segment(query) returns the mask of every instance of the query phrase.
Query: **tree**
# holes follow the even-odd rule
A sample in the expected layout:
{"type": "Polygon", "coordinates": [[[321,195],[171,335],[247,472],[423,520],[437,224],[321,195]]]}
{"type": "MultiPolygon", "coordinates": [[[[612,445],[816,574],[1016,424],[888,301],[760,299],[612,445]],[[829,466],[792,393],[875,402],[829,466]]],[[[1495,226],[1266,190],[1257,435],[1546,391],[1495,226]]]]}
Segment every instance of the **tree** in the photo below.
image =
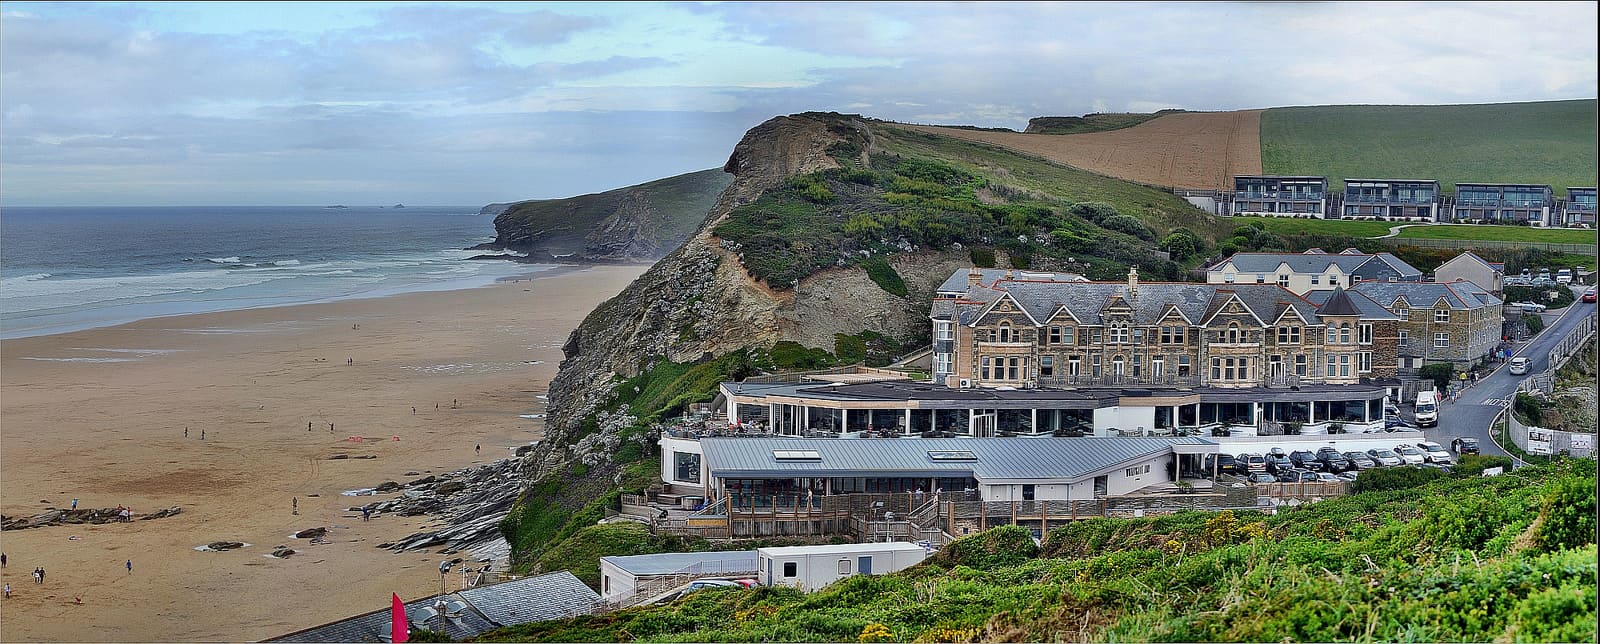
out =
{"type": "Polygon", "coordinates": [[[1435,387],[1442,390],[1448,387],[1449,383],[1454,377],[1456,372],[1454,366],[1449,363],[1437,363],[1423,366],[1418,371],[1418,376],[1425,379],[1431,379],[1435,383],[1435,387]]]}

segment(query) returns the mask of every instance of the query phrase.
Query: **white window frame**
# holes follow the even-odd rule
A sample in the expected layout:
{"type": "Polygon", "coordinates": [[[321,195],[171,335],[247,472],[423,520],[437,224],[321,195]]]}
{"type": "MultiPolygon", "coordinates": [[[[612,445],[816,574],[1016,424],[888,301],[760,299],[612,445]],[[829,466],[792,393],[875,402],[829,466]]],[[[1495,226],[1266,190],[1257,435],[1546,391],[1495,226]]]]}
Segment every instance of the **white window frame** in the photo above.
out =
{"type": "Polygon", "coordinates": [[[953,373],[953,358],[952,354],[946,353],[935,353],[934,360],[935,373],[943,375],[953,373]]]}
{"type": "Polygon", "coordinates": [[[1360,323],[1358,330],[1358,344],[1369,345],[1373,343],[1373,325],[1370,323],[1360,323]]]}
{"type": "Polygon", "coordinates": [[[1434,342],[1433,346],[1436,348],[1450,348],[1450,340],[1449,333],[1442,332],[1434,333],[1434,342]]]}
{"type": "Polygon", "coordinates": [[[1434,309],[1434,317],[1433,321],[1436,323],[1450,323],[1450,311],[1447,307],[1441,309],[1434,309]]]}
{"type": "Polygon", "coordinates": [[[936,340],[954,340],[954,323],[947,321],[935,321],[935,326],[936,340]]]}
{"type": "Polygon", "coordinates": [[[1403,321],[1409,321],[1409,308],[1398,308],[1395,312],[1398,317],[1403,321]]]}
{"type": "Polygon", "coordinates": [[[1398,333],[1398,338],[1397,347],[1407,347],[1409,342],[1409,331],[1405,330],[1400,330],[1398,333]]]}
{"type": "Polygon", "coordinates": [[[1364,351],[1357,354],[1357,369],[1358,373],[1370,373],[1372,370],[1372,352],[1368,351],[1364,351]]]}

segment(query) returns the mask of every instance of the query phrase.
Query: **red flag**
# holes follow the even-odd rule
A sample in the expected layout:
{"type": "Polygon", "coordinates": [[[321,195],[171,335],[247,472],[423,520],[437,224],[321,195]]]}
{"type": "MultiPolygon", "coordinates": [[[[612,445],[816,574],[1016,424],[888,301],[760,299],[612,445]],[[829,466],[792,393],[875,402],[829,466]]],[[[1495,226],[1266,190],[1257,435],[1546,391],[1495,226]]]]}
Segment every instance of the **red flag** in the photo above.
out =
{"type": "Polygon", "coordinates": [[[392,593],[391,626],[392,642],[399,644],[409,641],[409,630],[405,607],[398,595],[392,593]]]}

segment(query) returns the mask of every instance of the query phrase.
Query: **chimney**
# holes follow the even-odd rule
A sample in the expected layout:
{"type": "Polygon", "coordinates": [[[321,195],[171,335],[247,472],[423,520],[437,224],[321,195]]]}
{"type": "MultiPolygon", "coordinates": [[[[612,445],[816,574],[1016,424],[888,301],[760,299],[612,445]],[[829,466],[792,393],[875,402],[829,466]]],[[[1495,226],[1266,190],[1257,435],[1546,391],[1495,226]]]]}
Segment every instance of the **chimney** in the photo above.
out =
{"type": "Polygon", "coordinates": [[[1008,268],[1005,274],[1005,279],[1009,281],[1014,279],[1013,270],[1008,268]]]}
{"type": "Polygon", "coordinates": [[[967,283],[969,287],[980,285],[982,280],[982,274],[979,268],[974,267],[969,269],[967,283]]]}
{"type": "Polygon", "coordinates": [[[1137,297],[1138,293],[1138,276],[1136,267],[1130,267],[1130,270],[1128,274],[1128,289],[1130,297],[1137,297]]]}

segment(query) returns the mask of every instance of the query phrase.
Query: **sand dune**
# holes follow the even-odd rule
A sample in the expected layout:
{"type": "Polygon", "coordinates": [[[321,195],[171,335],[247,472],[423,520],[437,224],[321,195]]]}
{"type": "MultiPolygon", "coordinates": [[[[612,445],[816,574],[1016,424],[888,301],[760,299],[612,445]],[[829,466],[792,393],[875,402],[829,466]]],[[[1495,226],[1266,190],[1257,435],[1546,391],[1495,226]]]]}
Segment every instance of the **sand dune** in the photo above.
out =
{"type": "Polygon", "coordinates": [[[477,289],[145,320],[119,327],[0,342],[0,507],[6,516],[29,515],[79,499],[81,509],[128,505],[141,513],[182,505],[180,516],[125,524],[63,526],[4,532],[0,547],[10,560],[2,575],[15,594],[3,604],[0,638],[6,641],[241,641],[265,638],[382,607],[393,591],[408,599],[438,591],[437,554],[396,554],[373,547],[424,527],[425,518],[380,517],[366,524],[350,508],[374,499],[340,496],[341,491],[408,479],[407,472],[442,472],[510,456],[512,449],[536,439],[541,422],[518,417],[543,411],[541,395],[561,359],[560,344],[586,313],[641,273],[644,267],[603,267],[477,289]],[[289,539],[297,529],[330,526],[326,546],[289,539]],[[198,552],[193,547],[219,540],[248,542],[251,547],[225,552],[198,552]],[[285,561],[263,556],[282,543],[301,552],[285,561]],[[46,585],[34,585],[30,573],[36,565],[47,569],[46,585]],[[328,460],[335,454],[374,455],[374,459],[328,460]],[[112,357],[127,362],[78,361],[112,357]]]}
{"type": "Polygon", "coordinates": [[[1261,173],[1259,121],[1262,109],[1230,112],[1179,113],[1162,116],[1133,127],[1105,132],[1064,135],[1052,135],[981,131],[929,126],[909,126],[923,131],[1002,146],[1101,174],[1156,186],[1199,189],[1232,189],[1232,176],[1261,173]]]}

